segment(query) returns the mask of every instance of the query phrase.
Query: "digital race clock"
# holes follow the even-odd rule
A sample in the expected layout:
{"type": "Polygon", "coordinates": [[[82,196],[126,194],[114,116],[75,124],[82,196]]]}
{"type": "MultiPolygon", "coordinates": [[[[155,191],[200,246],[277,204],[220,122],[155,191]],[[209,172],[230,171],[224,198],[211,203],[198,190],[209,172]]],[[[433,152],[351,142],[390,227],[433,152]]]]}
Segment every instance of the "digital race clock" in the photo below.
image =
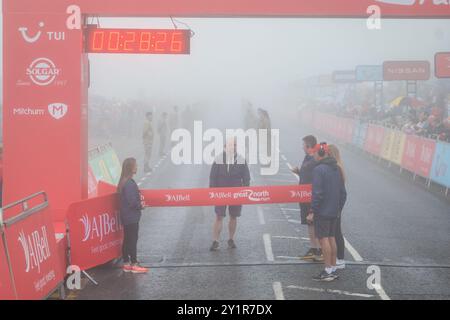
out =
{"type": "Polygon", "coordinates": [[[190,41],[191,31],[187,30],[169,29],[170,30],[160,29],[106,29],[87,27],[86,38],[87,42],[86,49],[87,53],[118,53],[125,54],[129,53],[136,54],[190,54],[190,41]]]}

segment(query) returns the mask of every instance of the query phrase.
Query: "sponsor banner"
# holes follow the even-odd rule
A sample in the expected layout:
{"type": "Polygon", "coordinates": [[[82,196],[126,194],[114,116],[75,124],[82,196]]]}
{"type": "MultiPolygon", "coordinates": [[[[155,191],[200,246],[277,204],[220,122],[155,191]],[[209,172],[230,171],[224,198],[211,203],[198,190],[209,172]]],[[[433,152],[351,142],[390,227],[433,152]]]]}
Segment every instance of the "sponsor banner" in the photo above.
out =
{"type": "Polygon", "coordinates": [[[111,177],[113,185],[114,184],[118,184],[119,182],[121,171],[121,165],[118,157],[115,151],[111,148],[110,148],[102,157],[111,177]]]}
{"type": "Polygon", "coordinates": [[[88,197],[91,198],[97,196],[98,190],[98,182],[91,167],[89,165],[88,170],[88,197]]]}
{"type": "Polygon", "coordinates": [[[56,289],[63,279],[62,268],[60,264],[60,258],[57,251],[55,234],[50,212],[47,208],[31,215],[26,218],[6,227],[6,245],[10,253],[11,265],[13,272],[13,279],[17,292],[17,298],[21,300],[28,300],[43,299],[56,289]]]}
{"type": "Polygon", "coordinates": [[[431,72],[430,71],[430,63],[427,61],[385,61],[383,64],[383,79],[386,81],[397,81],[404,80],[408,81],[425,80],[429,80],[431,72]]]}
{"type": "Polygon", "coordinates": [[[388,159],[394,163],[398,165],[401,165],[402,157],[403,155],[406,138],[406,134],[400,131],[396,130],[393,133],[390,154],[388,159]]]}
{"type": "Polygon", "coordinates": [[[91,268],[108,262],[121,256],[121,250],[123,239],[123,228],[120,221],[118,207],[118,198],[116,194],[109,195],[95,198],[75,203],[70,206],[67,218],[68,222],[71,248],[70,253],[70,264],[79,266],[81,270],[86,270],[91,268]]]}
{"type": "Polygon", "coordinates": [[[268,204],[273,203],[309,203],[311,200],[311,185],[294,185],[292,186],[262,186],[246,187],[224,188],[185,189],[176,190],[172,189],[164,190],[146,190],[140,191],[145,200],[144,201],[145,206],[154,207],[163,207],[168,206],[172,207],[187,206],[211,206],[234,205],[268,204]]]}
{"type": "Polygon", "coordinates": [[[334,71],[332,75],[333,82],[336,83],[353,83],[357,82],[357,79],[355,70],[342,70],[340,71],[334,71]]]}
{"type": "Polygon", "coordinates": [[[104,181],[109,183],[113,183],[113,180],[111,176],[104,160],[102,157],[97,157],[89,161],[89,166],[91,169],[97,181],[104,181]]]}
{"type": "Polygon", "coordinates": [[[450,7],[448,1],[444,0],[318,0],[269,0],[264,1],[256,0],[230,0],[226,1],[218,0],[210,0],[206,2],[202,0],[171,0],[159,1],[156,6],[154,1],[131,0],[125,1],[119,0],[61,0],[57,1],[51,0],[4,0],[4,12],[65,12],[70,4],[76,4],[82,8],[82,13],[88,15],[127,16],[187,16],[191,17],[218,16],[239,16],[267,16],[271,17],[278,16],[325,17],[353,17],[368,18],[368,8],[375,5],[380,8],[383,17],[450,17],[450,7]]]}
{"type": "Polygon", "coordinates": [[[9,268],[6,257],[6,253],[4,244],[2,238],[0,238],[0,300],[13,300],[16,298],[14,292],[13,284],[11,280],[9,268]]]}
{"type": "Polygon", "coordinates": [[[385,129],[384,137],[380,153],[380,157],[386,160],[390,160],[390,158],[393,142],[394,134],[394,130],[385,128],[387,129],[385,129]]]}
{"type": "Polygon", "coordinates": [[[435,74],[436,78],[450,78],[450,52],[443,52],[441,53],[437,53],[435,56],[435,74]]]}
{"type": "Polygon", "coordinates": [[[429,177],[430,175],[432,165],[436,146],[436,141],[430,139],[426,139],[418,136],[412,135],[408,135],[406,138],[405,143],[401,166],[406,169],[414,173],[423,177],[429,177]]]}
{"type": "Polygon", "coordinates": [[[101,196],[112,194],[117,192],[117,186],[115,185],[110,184],[103,181],[99,181],[98,186],[98,195],[101,196]]]}
{"type": "Polygon", "coordinates": [[[369,124],[367,129],[366,140],[365,138],[364,148],[366,151],[374,155],[379,156],[381,152],[383,144],[384,138],[385,128],[381,126],[370,124],[369,124]]]}
{"type": "Polygon", "coordinates": [[[382,66],[374,65],[365,65],[361,66],[357,66],[356,69],[356,77],[357,81],[374,82],[383,81],[383,68],[382,66]]]}
{"type": "Polygon", "coordinates": [[[446,187],[450,188],[450,143],[438,142],[436,146],[436,151],[434,156],[433,163],[430,176],[433,181],[446,187]]]}

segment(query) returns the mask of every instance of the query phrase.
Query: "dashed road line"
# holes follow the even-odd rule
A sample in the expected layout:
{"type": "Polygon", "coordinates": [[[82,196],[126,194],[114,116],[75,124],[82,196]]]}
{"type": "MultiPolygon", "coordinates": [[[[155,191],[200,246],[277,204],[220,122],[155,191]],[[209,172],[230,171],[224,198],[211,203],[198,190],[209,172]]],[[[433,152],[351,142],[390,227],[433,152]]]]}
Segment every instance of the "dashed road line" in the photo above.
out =
{"type": "Polygon", "coordinates": [[[273,285],[273,289],[275,296],[276,300],[285,300],[285,299],[282,286],[280,282],[274,282],[273,285]]]}
{"type": "Polygon", "coordinates": [[[274,260],[273,250],[272,249],[271,238],[270,234],[264,234],[263,237],[264,246],[267,260],[271,262],[275,261],[274,260]]]}
{"type": "Polygon", "coordinates": [[[257,206],[257,210],[259,221],[259,222],[261,225],[265,225],[266,224],[263,211],[260,206],[257,206]]]}

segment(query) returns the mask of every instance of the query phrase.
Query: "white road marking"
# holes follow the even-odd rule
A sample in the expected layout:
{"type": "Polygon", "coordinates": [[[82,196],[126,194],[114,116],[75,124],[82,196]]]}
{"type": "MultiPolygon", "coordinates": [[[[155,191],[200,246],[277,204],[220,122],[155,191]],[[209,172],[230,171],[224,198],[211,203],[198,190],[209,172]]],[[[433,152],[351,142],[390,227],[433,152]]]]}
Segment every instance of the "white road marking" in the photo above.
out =
{"type": "Polygon", "coordinates": [[[381,285],[376,284],[372,286],[376,291],[382,300],[391,300],[389,296],[387,295],[385,291],[381,285]]]}
{"type": "Polygon", "coordinates": [[[273,285],[273,289],[275,296],[276,300],[285,300],[285,299],[281,283],[279,282],[274,282],[273,285]]]}
{"type": "Polygon", "coordinates": [[[296,224],[301,224],[301,221],[300,220],[290,219],[289,218],[288,222],[296,224]]]}
{"type": "Polygon", "coordinates": [[[287,288],[292,289],[296,289],[301,290],[318,292],[323,293],[329,293],[341,295],[351,296],[365,298],[372,298],[375,296],[370,294],[356,293],[346,291],[331,289],[314,288],[310,287],[306,287],[290,285],[291,286],[287,286],[287,288]]]}
{"type": "Polygon", "coordinates": [[[286,161],[287,161],[287,159],[284,154],[282,154],[280,155],[283,160],[286,161]]]}
{"type": "Polygon", "coordinates": [[[259,221],[261,225],[265,225],[266,224],[263,211],[260,206],[257,206],[257,210],[259,221]]]}
{"type": "Polygon", "coordinates": [[[287,236],[272,236],[272,238],[283,239],[287,239],[300,240],[309,241],[309,238],[305,237],[301,237],[287,236]]]}
{"type": "Polygon", "coordinates": [[[295,177],[296,177],[297,181],[299,181],[299,176],[296,174],[292,172],[293,168],[293,166],[288,162],[286,162],[287,167],[288,165],[289,170],[291,170],[291,174],[295,177]]]}
{"type": "Polygon", "coordinates": [[[266,257],[268,261],[272,262],[274,261],[274,257],[272,249],[271,238],[270,234],[264,234],[263,236],[263,240],[265,249],[266,257]]]}
{"type": "Polygon", "coordinates": [[[290,260],[301,260],[301,258],[300,257],[284,256],[278,256],[275,258],[279,259],[290,260]]]}
{"type": "Polygon", "coordinates": [[[352,245],[348,242],[346,238],[344,236],[345,246],[352,256],[355,261],[359,262],[363,261],[363,258],[361,256],[352,245]]]}
{"type": "Polygon", "coordinates": [[[284,208],[280,207],[281,210],[284,211],[298,211],[296,212],[300,211],[300,209],[290,208],[284,208]]]}

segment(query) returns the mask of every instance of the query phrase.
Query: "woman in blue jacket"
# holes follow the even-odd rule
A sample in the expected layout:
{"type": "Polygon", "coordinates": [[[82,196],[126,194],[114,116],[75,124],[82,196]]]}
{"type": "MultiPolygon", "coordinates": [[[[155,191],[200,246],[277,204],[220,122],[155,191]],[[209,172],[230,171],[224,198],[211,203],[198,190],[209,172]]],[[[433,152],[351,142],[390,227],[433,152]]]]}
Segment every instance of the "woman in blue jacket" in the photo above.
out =
{"type": "Polygon", "coordinates": [[[123,260],[124,264],[123,269],[124,272],[140,273],[144,273],[148,272],[148,269],[140,266],[137,260],[137,245],[139,228],[139,224],[142,209],[141,196],[137,185],[133,178],[137,171],[137,163],[135,158],[128,158],[123,163],[121,176],[119,182],[118,188],[120,207],[120,213],[121,221],[124,227],[124,237],[122,251],[123,260]]]}

